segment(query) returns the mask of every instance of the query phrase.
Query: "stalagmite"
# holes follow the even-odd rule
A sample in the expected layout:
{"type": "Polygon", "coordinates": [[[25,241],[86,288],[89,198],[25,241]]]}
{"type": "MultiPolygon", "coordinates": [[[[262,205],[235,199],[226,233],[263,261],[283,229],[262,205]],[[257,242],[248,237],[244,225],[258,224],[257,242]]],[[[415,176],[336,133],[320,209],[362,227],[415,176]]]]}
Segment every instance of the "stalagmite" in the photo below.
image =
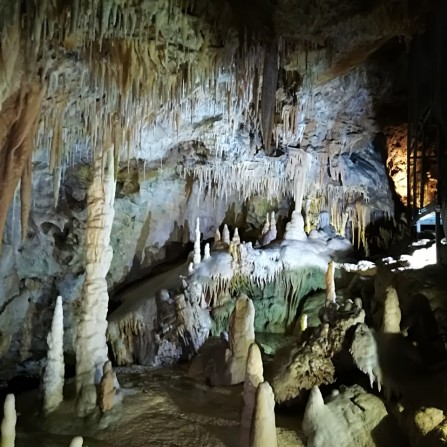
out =
{"type": "Polygon", "coordinates": [[[113,371],[111,362],[107,361],[104,365],[103,370],[103,375],[100,382],[98,401],[101,412],[104,413],[111,410],[114,406],[116,401],[117,389],[116,387],[117,379],[116,375],[113,371]]]}
{"type": "Polygon", "coordinates": [[[326,304],[327,306],[331,304],[336,302],[335,282],[334,277],[335,269],[333,260],[328,263],[328,267],[326,273],[326,304]]]}
{"type": "Polygon", "coordinates": [[[267,213],[266,217],[266,221],[262,230],[261,235],[264,236],[270,229],[270,217],[268,213],[267,213]]]}
{"type": "Polygon", "coordinates": [[[304,230],[304,220],[302,216],[300,211],[293,211],[292,215],[291,220],[286,226],[286,230],[284,236],[284,240],[306,240],[307,236],[304,230]]]}
{"type": "Polygon", "coordinates": [[[7,394],[4,404],[4,414],[3,419],[1,425],[1,447],[14,447],[15,443],[16,432],[16,428],[17,416],[15,406],[15,398],[14,394],[7,394]]]}
{"type": "Polygon", "coordinates": [[[200,264],[201,260],[201,253],[200,240],[201,236],[200,229],[200,218],[197,218],[196,223],[195,233],[194,250],[193,263],[195,267],[200,264]]]}
{"type": "Polygon", "coordinates": [[[83,437],[79,436],[78,436],[74,438],[73,438],[71,442],[69,447],[83,447],[83,437]]]}
{"type": "Polygon", "coordinates": [[[244,381],[249,347],[255,340],[254,326],[255,312],[253,301],[243,294],[236,300],[235,308],[230,318],[229,329],[229,351],[230,349],[229,368],[230,380],[231,384],[237,384],[244,381]]]}
{"type": "Polygon", "coordinates": [[[204,255],[203,260],[207,260],[211,257],[210,252],[210,247],[209,243],[206,243],[204,249],[204,255]]]}
{"type": "Polygon", "coordinates": [[[109,300],[106,277],[113,255],[110,238],[114,215],[114,205],[115,189],[113,145],[108,150],[96,155],[93,181],[88,191],[87,214],[87,223],[85,236],[86,250],[86,270],[81,303],[81,313],[76,342],[76,366],[77,410],[80,415],[87,415],[95,409],[97,402],[97,387],[102,376],[103,365],[108,359],[108,350],[106,340],[108,300],[109,300]]]}
{"type": "Polygon", "coordinates": [[[228,247],[230,243],[230,235],[229,230],[227,224],[225,224],[223,229],[222,236],[222,243],[225,244],[223,245],[228,247]]]}
{"type": "Polygon", "coordinates": [[[232,237],[232,242],[237,245],[239,245],[241,242],[241,240],[239,236],[238,230],[237,226],[234,231],[233,238],[232,237]]]}
{"type": "Polygon", "coordinates": [[[388,286],[386,290],[386,297],[384,305],[383,319],[382,332],[386,334],[395,334],[400,333],[401,312],[399,304],[399,301],[396,289],[392,286],[388,286]]]}
{"type": "Polygon", "coordinates": [[[323,398],[320,390],[318,386],[314,386],[311,390],[306,406],[305,410],[302,424],[302,428],[304,433],[308,438],[312,436],[318,429],[318,421],[321,420],[325,410],[325,406],[323,398]]]}
{"type": "Polygon", "coordinates": [[[308,323],[308,318],[307,314],[302,314],[300,318],[300,332],[302,333],[307,329],[308,323]]]}
{"type": "Polygon", "coordinates": [[[240,447],[249,447],[250,443],[250,437],[255,405],[257,387],[264,381],[263,374],[263,364],[260,350],[257,344],[255,342],[250,346],[248,354],[243,396],[244,402],[244,406],[241,417],[240,440],[240,447]]]}
{"type": "Polygon", "coordinates": [[[264,235],[261,241],[261,246],[265,246],[276,239],[277,237],[277,230],[276,223],[275,212],[271,212],[271,218],[267,220],[269,220],[269,228],[267,232],[264,235]]]}
{"type": "Polygon", "coordinates": [[[194,273],[194,263],[192,262],[191,261],[188,265],[188,274],[190,275],[194,273]]]}
{"type": "Polygon", "coordinates": [[[63,346],[64,331],[63,326],[63,316],[62,297],[58,296],[56,301],[51,330],[47,338],[48,347],[47,362],[43,380],[44,398],[44,411],[48,413],[56,409],[63,400],[63,391],[65,370],[63,346]]]}
{"type": "Polygon", "coordinates": [[[251,447],[277,447],[277,439],[274,407],[275,409],[275,403],[274,394],[272,389],[268,382],[263,382],[258,387],[256,394],[256,401],[252,427],[251,442],[251,447]]]}

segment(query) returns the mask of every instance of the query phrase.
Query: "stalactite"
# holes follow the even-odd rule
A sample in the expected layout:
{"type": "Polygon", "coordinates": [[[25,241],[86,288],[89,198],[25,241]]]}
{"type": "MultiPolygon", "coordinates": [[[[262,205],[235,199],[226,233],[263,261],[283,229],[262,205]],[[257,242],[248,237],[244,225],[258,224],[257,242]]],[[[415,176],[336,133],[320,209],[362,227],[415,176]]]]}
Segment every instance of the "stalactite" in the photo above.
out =
{"type": "Polygon", "coordinates": [[[14,195],[18,182],[23,179],[23,189],[21,193],[22,221],[22,235],[26,236],[31,198],[31,170],[30,166],[33,146],[33,140],[39,115],[43,94],[43,88],[39,85],[35,84],[28,89],[24,86],[21,91],[9,105],[2,110],[5,117],[4,137],[0,139],[5,143],[0,149],[0,235],[3,235],[8,209],[14,195]],[[7,115],[13,112],[13,117],[7,115]]]}

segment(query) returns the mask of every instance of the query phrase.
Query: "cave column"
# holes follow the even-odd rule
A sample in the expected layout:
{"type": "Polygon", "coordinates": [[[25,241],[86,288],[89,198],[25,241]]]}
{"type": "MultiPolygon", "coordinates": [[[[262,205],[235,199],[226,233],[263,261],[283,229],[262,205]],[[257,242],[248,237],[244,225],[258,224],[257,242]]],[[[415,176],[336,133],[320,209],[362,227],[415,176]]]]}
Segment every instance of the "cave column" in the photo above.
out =
{"type": "Polygon", "coordinates": [[[78,326],[76,345],[76,370],[77,412],[81,417],[93,412],[97,404],[97,386],[101,379],[104,363],[108,360],[106,339],[108,303],[109,299],[106,278],[112,260],[113,252],[110,242],[110,238],[114,215],[114,207],[115,189],[113,145],[106,150],[98,150],[94,162],[93,181],[88,191],[87,214],[87,220],[85,236],[86,262],[85,279],[82,291],[80,320],[78,326]]]}

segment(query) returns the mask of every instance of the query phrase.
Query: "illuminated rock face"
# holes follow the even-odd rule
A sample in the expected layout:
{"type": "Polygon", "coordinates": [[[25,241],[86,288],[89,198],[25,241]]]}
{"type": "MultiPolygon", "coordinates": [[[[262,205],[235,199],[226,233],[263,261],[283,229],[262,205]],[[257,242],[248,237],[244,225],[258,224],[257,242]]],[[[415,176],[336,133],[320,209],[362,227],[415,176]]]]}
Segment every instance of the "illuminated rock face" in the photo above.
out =
{"type": "Polygon", "coordinates": [[[78,397],[77,410],[80,415],[87,415],[95,409],[97,404],[97,387],[102,376],[103,365],[108,361],[108,350],[106,340],[108,303],[109,299],[106,278],[114,252],[110,244],[110,238],[114,215],[115,184],[113,162],[113,147],[95,161],[95,168],[93,181],[89,189],[87,208],[88,213],[85,243],[86,255],[86,271],[81,302],[81,315],[78,327],[76,343],[76,384],[78,397]]]}
{"type": "MultiPolygon", "coordinates": [[[[113,142],[119,149],[117,204],[111,237],[114,253],[107,280],[109,288],[134,279],[166,259],[173,250],[192,240],[195,219],[200,215],[202,236],[207,239],[224,220],[232,228],[245,226],[241,203],[256,196],[272,203],[294,199],[297,210],[305,200],[311,204],[305,218],[309,228],[316,227],[316,217],[321,209],[329,209],[333,225],[340,230],[347,213],[355,228],[355,241],[360,240],[371,216],[369,210],[390,210],[390,203],[384,166],[371,144],[377,126],[374,121],[374,89],[368,82],[369,71],[358,61],[341,69],[320,64],[312,51],[309,60],[322,82],[307,88],[307,84],[270,90],[278,115],[270,135],[261,135],[252,109],[261,109],[257,99],[266,96],[258,71],[266,50],[258,45],[239,62],[237,34],[220,9],[220,4],[198,1],[189,13],[176,4],[146,0],[122,7],[113,2],[96,2],[88,11],[72,2],[59,9],[50,1],[23,18],[15,2],[1,2],[2,16],[8,24],[2,46],[5,70],[0,72],[0,102],[6,111],[9,99],[19,91],[22,72],[45,73],[44,95],[37,134],[37,146],[26,168],[32,167],[32,201],[23,201],[32,216],[23,246],[17,228],[21,200],[13,200],[6,225],[3,249],[0,255],[0,306],[6,305],[0,319],[4,333],[0,342],[0,351],[8,354],[12,363],[45,348],[45,335],[35,333],[36,314],[47,323],[52,315],[39,313],[31,303],[47,308],[59,292],[66,301],[65,349],[73,354],[76,331],[77,312],[84,272],[84,231],[86,223],[86,191],[91,179],[91,157],[96,141],[113,142]],[[35,57],[41,54],[52,54],[47,45],[59,47],[56,63],[35,57]],[[272,157],[269,140],[274,140],[284,155],[272,157]],[[232,36],[226,49],[220,49],[221,34],[232,36]],[[25,45],[32,60],[25,59],[18,49],[25,45]],[[242,87],[237,79],[248,79],[242,87]],[[23,338],[27,341],[19,346],[17,340],[23,338]],[[25,35],[18,36],[22,25],[25,35]],[[355,65],[361,67],[346,74],[355,65]],[[91,26],[95,16],[99,22],[91,26]]],[[[381,22],[379,36],[374,26],[382,15],[372,11],[372,17],[339,18],[343,29],[362,30],[356,37],[373,44],[398,32],[399,26],[389,29],[381,22]]],[[[339,40],[338,24],[323,31],[336,40],[337,58],[353,50],[350,39],[339,40]]],[[[284,73],[307,74],[301,54],[291,54],[284,73]]],[[[280,2],[274,21],[289,23],[286,2],[280,2]]],[[[289,202],[282,207],[268,206],[282,217],[288,214],[289,202]]],[[[29,172],[24,169],[23,193],[29,192],[29,172]]],[[[282,237],[273,227],[265,243],[282,237]]]]}
{"type": "Polygon", "coordinates": [[[324,402],[318,387],[313,387],[308,401],[303,419],[302,428],[307,440],[307,447],[324,447],[333,444],[333,440],[337,438],[337,444],[341,447],[347,447],[359,445],[394,445],[393,442],[398,442],[399,438],[393,425],[389,420],[388,414],[385,405],[377,396],[366,393],[360,386],[356,385],[335,393],[324,402]]]}

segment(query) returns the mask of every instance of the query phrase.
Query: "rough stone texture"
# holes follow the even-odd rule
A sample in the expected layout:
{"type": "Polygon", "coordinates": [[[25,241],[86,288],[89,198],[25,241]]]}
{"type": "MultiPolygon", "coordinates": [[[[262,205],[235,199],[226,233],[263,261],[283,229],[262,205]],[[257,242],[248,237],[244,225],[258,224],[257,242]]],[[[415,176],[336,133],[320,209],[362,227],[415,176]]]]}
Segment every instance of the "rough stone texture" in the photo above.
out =
{"type": "Polygon", "coordinates": [[[98,404],[100,409],[102,413],[112,410],[116,402],[116,400],[118,389],[116,388],[117,380],[116,374],[112,371],[112,363],[108,360],[104,365],[103,371],[103,375],[100,382],[99,386],[98,399],[98,404]]]}
{"type": "Polygon", "coordinates": [[[309,390],[316,386],[333,383],[335,379],[335,370],[332,358],[343,349],[347,330],[358,323],[363,323],[365,318],[365,311],[356,307],[347,312],[341,311],[328,315],[330,322],[314,329],[309,328],[298,342],[275,356],[273,367],[273,377],[272,384],[275,394],[276,401],[280,403],[299,397],[304,390],[309,390]]]}
{"type": "Polygon", "coordinates": [[[246,372],[244,383],[244,390],[243,395],[244,405],[241,417],[240,440],[240,447],[250,447],[250,438],[256,400],[256,391],[259,385],[264,381],[263,372],[263,366],[260,349],[256,343],[253,343],[249,349],[247,361],[246,372]]]}
{"type": "Polygon", "coordinates": [[[56,409],[63,400],[63,392],[65,373],[63,341],[63,328],[64,324],[63,317],[62,297],[60,295],[56,301],[51,330],[47,338],[48,348],[47,363],[43,379],[44,401],[44,411],[48,413],[56,409]]]}
{"type": "Polygon", "coordinates": [[[95,409],[97,402],[97,387],[102,375],[103,366],[108,359],[108,350],[106,340],[108,303],[109,299],[106,278],[113,255],[113,250],[110,244],[110,238],[114,216],[115,184],[113,162],[113,147],[102,153],[95,162],[94,178],[87,195],[87,226],[85,235],[86,271],[81,302],[81,313],[76,342],[76,368],[77,410],[79,414],[84,416],[90,413],[95,409]]]}
{"type": "MultiPolygon", "coordinates": [[[[129,128],[135,128],[139,140],[128,148],[123,143],[119,151],[120,160],[111,243],[115,253],[107,279],[110,288],[140,277],[191,239],[193,221],[200,216],[203,236],[208,238],[223,221],[243,228],[245,221],[239,202],[245,191],[231,193],[221,186],[219,199],[181,168],[227,163],[243,172],[245,161],[257,165],[276,162],[279,157],[253,157],[262,153],[260,133],[251,110],[241,110],[235,105],[250,103],[250,98],[239,99],[239,90],[210,66],[208,50],[220,46],[222,26],[227,37],[228,17],[216,3],[198,1],[193,14],[184,13],[176,6],[172,15],[156,1],[144,1],[146,8],[128,7],[126,24],[135,23],[138,28],[149,17],[148,44],[152,45],[150,68],[139,59],[111,61],[107,56],[118,53],[107,47],[95,58],[85,58],[86,48],[98,47],[96,39],[124,40],[130,30],[104,29],[110,10],[76,15],[69,5],[55,12],[51,1],[41,12],[48,20],[30,14],[23,18],[32,35],[24,35],[23,43],[32,43],[31,55],[39,53],[48,29],[56,29],[54,47],[58,49],[55,61],[27,61],[28,65],[49,74],[49,90],[44,102],[37,147],[33,154],[33,195],[27,239],[21,245],[19,231],[19,199],[10,208],[0,261],[0,352],[7,354],[1,366],[10,370],[13,363],[30,358],[37,360],[45,354],[45,338],[37,328],[50,326],[49,305],[57,294],[64,296],[66,313],[65,347],[72,355],[84,267],[84,234],[86,223],[86,193],[91,175],[91,134],[104,130],[105,118],[114,123],[116,116],[129,116],[129,128]],[[175,90],[173,78],[183,64],[200,68],[208,75],[215,73],[215,84],[225,91],[223,98],[205,87],[210,79],[205,77],[201,85],[173,116],[158,116],[156,125],[142,129],[132,110],[113,109],[108,117],[98,114],[97,99],[107,97],[105,104],[128,104],[125,90],[133,91],[130,85],[152,85],[151,91],[160,91],[156,86],[131,76],[137,73],[156,73],[164,90],[175,90]],[[129,67],[129,76],[108,76],[123,81],[118,85],[112,82],[106,93],[99,85],[105,77],[102,70],[107,68],[120,74],[123,66],[129,67]],[[78,33],[63,42],[57,40],[72,24],[79,25],[78,33]],[[103,17],[103,22],[92,27],[85,17],[103,17]],[[89,119],[98,125],[86,133],[85,121],[89,119]],[[52,148],[63,148],[67,152],[54,154],[52,148]],[[97,59],[101,67],[89,65],[97,59]],[[188,103],[196,104],[194,110],[189,109],[188,103]],[[61,165],[54,161],[57,154],[61,165]]],[[[390,210],[390,195],[387,187],[376,189],[376,184],[387,185],[386,174],[381,160],[372,143],[376,130],[374,100],[383,93],[383,80],[365,67],[346,73],[387,39],[402,34],[401,20],[376,27],[377,12],[347,18],[338,6],[311,7],[318,17],[314,19],[294,1],[283,1],[269,18],[279,22],[278,29],[289,37],[291,22],[294,35],[321,33],[317,41],[336,40],[337,45],[314,51],[299,45],[282,60],[287,77],[306,77],[305,85],[284,85],[275,93],[281,120],[274,131],[281,151],[298,144],[307,151],[310,162],[306,195],[313,201],[308,222],[313,226],[321,209],[330,208],[334,197],[343,197],[347,210],[338,202],[330,212],[332,221],[341,223],[346,211],[354,215],[356,202],[375,210],[390,210]],[[291,5],[300,20],[295,20],[285,13],[291,5]],[[321,11],[326,11],[330,18],[320,21],[321,11]],[[307,54],[313,70],[307,71],[307,54]],[[311,27],[295,26],[311,21],[311,27]],[[289,127],[285,135],[277,129],[289,127]],[[359,52],[362,40],[366,46],[359,52]]],[[[247,203],[247,221],[251,226],[265,218],[265,211],[279,211],[278,216],[286,215],[290,204],[285,197],[266,198],[256,191],[263,208],[247,203]]],[[[8,77],[2,71],[1,100],[18,89],[25,58],[8,61],[8,77]]],[[[1,6],[5,23],[13,20],[10,2],[2,1],[1,6]]],[[[262,8],[248,6],[250,24],[262,8]]],[[[139,47],[130,46],[126,55],[142,54],[139,47]]],[[[166,110],[157,103],[146,115],[158,115],[152,111],[166,110]]],[[[230,38],[229,43],[232,55],[237,38],[230,38]]],[[[257,66],[260,59],[256,52],[252,62],[257,66]]],[[[17,59],[17,51],[10,51],[7,55],[17,59]]],[[[154,100],[141,95],[142,102],[154,100]]],[[[160,95],[168,102],[169,93],[160,95]]]]}
{"type": "Polygon", "coordinates": [[[350,350],[352,356],[355,364],[361,371],[368,375],[369,377],[371,388],[376,381],[380,392],[383,380],[379,360],[377,342],[374,329],[369,328],[366,324],[363,323],[358,325],[354,332],[354,336],[350,350]]]}
{"type": "Polygon", "coordinates": [[[109,319],[108,336],[116,361],[120,365],[138,364],[151,366],[170,365],[181,359],[186,360],[196,355],[198,351],[208,337],[212,324],[209,310],[202,307],[202,296],[200,284],[192,282],[181,294],[172,299],[166,289],[174,289],[179,286],[179,274],[185,270],[185,266],[157,277],[129,291],[130,298],[112,314],[109,319]],[[152,295],[147,293],[148,289],[160,291],[152,295]]]}
{"type": "Polygon", "coordinates": [[[384,404],[378,397],[367,393],[357,385],[336,392],[324,402],[320,392],[316,387],[312,390],[307,404],[303,421],[303,430],[307,438],[307,447],[326,447],[333,444],[335,439],[338,447],[352,447],[395,446],[404,445],[388,413],[384,404]]]}
{"type": "Polygon", "coordinates": [[[237,384],[244,381],[249,350],[250,346],[254,343],[255,339],[254,327],[255,311],[252,300],[245,295],[241,295],[236,301],[235,308],[230,318],[229,331],[229,348],[230,354],[228,358],[228,366],[230,378],[230,384],[237,384]]]}
{"type": "Polygon", "coordinates": [[[253,419],[252,431],[250,447],[262,447],[266,446],[277,447],[277,437],[275,419],[275,401],[273,391],[268,382],[263,382],[257,387],[255,409],[253,419]]]}

